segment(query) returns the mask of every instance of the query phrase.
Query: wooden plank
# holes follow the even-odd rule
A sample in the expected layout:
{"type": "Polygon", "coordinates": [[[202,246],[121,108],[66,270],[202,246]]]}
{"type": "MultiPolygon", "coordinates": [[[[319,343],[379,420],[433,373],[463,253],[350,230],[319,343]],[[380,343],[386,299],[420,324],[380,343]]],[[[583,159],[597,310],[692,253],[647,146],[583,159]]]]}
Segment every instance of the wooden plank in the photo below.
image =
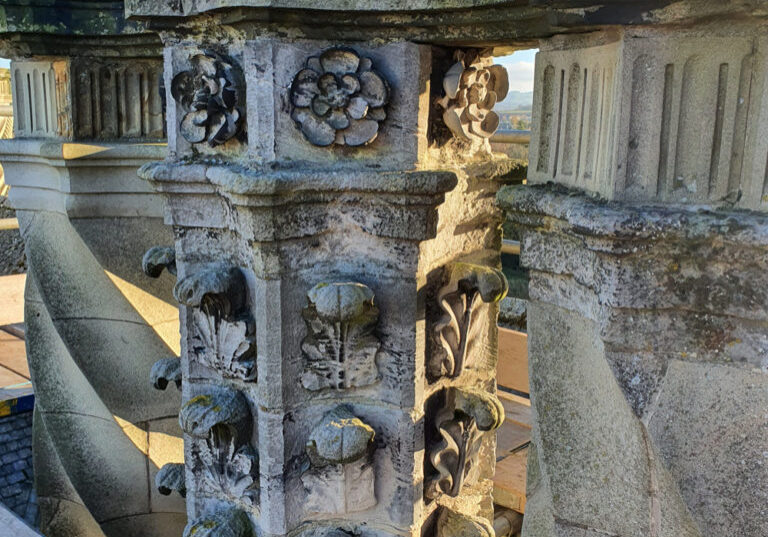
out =
{"type": "Polygon", "coordinates": [[[509,455],[496,463],[496,471],[493,480],[494,485],[493,494],[494,503],[521,513],[525,513],[525,508],[526,498],[525,494],[526,488],[526,477],[527,449],[509,455]]]}
{"type": "Polygon", "coordinates": [[[499,385],[523,393],[529,393],[527,342],[527,334],[504,328],[499,326],[499,352],[497,370],[497,381],[499,385]]]}
{"type": "Polygon", "coordinates": [[[24,321],[24,290],[26,278],[26,274],[12,275],[0,276],[0,299],[2,303],[2,307],[0,307],[0,326],[9,325],[16,323],[20,323],[24,321]]]}
{"type": "Polygon", "coordinates": [[[499,391],[497,393],[498,397],[501,402],[505,412],[505,423],[512,422],[530,429],[532,426],[532,417],[531,413],[530,400],[515,395],[499,391]]]}
{"type": "Polygon", "coordinates": [[[519,448],[529,442],[531,437],[531,428],[506,420],[497,431],[497,460],[506,456],[510,452],[519,448]]]}

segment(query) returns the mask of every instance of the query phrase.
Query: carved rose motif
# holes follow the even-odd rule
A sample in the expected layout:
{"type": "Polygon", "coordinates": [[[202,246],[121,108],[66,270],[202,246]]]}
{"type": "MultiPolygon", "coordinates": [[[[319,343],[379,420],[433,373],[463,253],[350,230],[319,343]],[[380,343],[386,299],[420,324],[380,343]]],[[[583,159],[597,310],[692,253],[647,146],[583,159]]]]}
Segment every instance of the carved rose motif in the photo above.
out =
{"type": "Polygon", "coordinates": [[[474,139],[487,139],[497,130],[499,123],[499,116],[492,111],[497,102],[503,100],[509,91],[507,70],[502,65],[493,65],[490,51],[456,51],[455,56],[456,61],[444,76],[443,85],[445,96],[438,102],[444,109],[443,120],[456,137],[467,140],[474,139]]]}
{"type": "Polygon", "coordinates": [[[212,148],[234,137],[240,132],[243,114],[238,106],[242,91],[242,76],[238,68],[229,60],[213,52],[195,55],[190,59],[193,69],[177,74],[172,81],[171,92],[174,99],[181,104],[186,112],[178,130],[187,141],[194,144],[207,141],[212,148]]]}
{"type": "Polygon", "coordinates": [[[372,142],[377,136],[380,122],[386,118],[385,107],[389,100],[389,87],[385,79],[373,69],[370,58],[360,58],[355,51],[345,48],[335,48],[324,51],[319,57],[310,57],[306,63],[306,67],[295,76],[290,91],[290,99],[293,106],[292,117],[297,123],[307,140],[317,146],[329,146],[334,143],[342,145],[359,146],[372,142]]]}

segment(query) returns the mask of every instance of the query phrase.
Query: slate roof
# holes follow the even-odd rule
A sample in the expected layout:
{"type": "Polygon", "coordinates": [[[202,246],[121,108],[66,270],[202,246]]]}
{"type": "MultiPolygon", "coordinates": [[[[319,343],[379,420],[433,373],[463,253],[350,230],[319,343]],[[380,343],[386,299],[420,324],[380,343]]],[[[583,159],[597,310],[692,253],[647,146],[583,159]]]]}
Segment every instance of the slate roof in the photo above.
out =
{"type": "Polygon", "coordinates": [[[0,418],[0,502],[33,527],[37,527],[37,500],[33,484],[32,439],[32,412],[28,411],[0,418]]]}

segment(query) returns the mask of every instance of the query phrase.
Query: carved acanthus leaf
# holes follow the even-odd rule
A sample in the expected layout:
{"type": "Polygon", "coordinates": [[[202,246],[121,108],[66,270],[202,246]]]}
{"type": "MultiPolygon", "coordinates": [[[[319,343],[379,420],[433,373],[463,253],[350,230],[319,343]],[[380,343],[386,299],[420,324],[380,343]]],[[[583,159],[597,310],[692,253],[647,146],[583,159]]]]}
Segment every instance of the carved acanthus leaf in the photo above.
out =
{"type": "Polygon", "coordinates": [[[434,337],[436,344],[427,365],[429,375],[433,378],[444,376],[451,378],[458,377],[468,365],[468,357],[473,335],[472,330],[478,302],[491,303],[498,302],[506,296],[508,284],[504,274],[499,270],[484,266],[465,263],[453,263],[447,271],[447,281],[437,294],[437,301],[443,313],[434,326],[434,337]]]}
{"type": "Polygon", "coordinates": [[[308,390],[333,389],[344,389],[369,385],[379,380],[376,358],[381,343],[374,332],[380,311],[374,304],[374,293],[365,285],[358,283],[320,283],[308,292],[308,305],[302,312],[309,333],[301,343],[306,365],[301,382],[308,390]]]}
{"type": "Polygon", "coordinates": [[[182,379],[181,362],[179,358],[175,357],[168,357],[156,361],[151,370],[150,379],[154,387],[159,390],[165,390],[169,383],[175,383],[177,389],[181,389],[182,383],[182,379]]]}
{"type": "Polygon", "coordinates": [[[190,521],[184,529],[183,537],[257,537],[257,533],[254,528],[247,514],[241,509],[230,508],[221,510],[214,513],[202,516],[190,521]]]}
{"type": "Polygon", "coordinates": [[[142,268],[144,273],[148,276],[154,278],[158,278],[164,269],[174,276],[177,274],[175,252],[174,246],[154,246],[145,253],[142,259],[142,268]]]}
{"type": "Polygon", "coordinates": [[[238,446],[236,437],[229,428],[216,426],[212,429],[209,437],[204,441],[196,443],[193,448],[196,460],[200,466],[198,474],[202,478],[198,485],[198,491],[218,494],[234,502],[241,502],[250,507],[257,506],[259,498],[259,475],[258,452],[248,444],[238,446]]]}
{"type": "Polygon", "coordinates": [[[208,393],[193,397],[182,406],[179,418],[180,426],[185,433],[198,438],[207,438],[214,427],[219,425],[231,427],[235,431],[242,428],[243,423],[250,422],[250,411],[247,401],[241,392],[224,386],[212,386],[208,393]]]}
{"type": "Polygon", "coordinates": [[[155,477],[155,484],[160,494],[165,495],[170,495],[172,491],[177,491],[182,497],[186,497],[185,467],[184,463],[167,463],[161,467],[155,477]]]}
{"type": "Polygon", "coordinates": [[[435,434],[427,450],[427,458],[432,471],[425,472],[425,496],[429,499],[435,499],[443,494],[454,497],[459,495],[466,479],[476,465],[477,454],[482,444],[482,433],[497,429],[504,420],[503,407],[496,397],[480,390],[453,388],[447,388],[433,397],[444,397],[443,403],[435,415],[433,425],[435,434]]]}
{"type": "Polygon", "coordinates": [[[445,95],[438,103],[444,108],[443,120],[456,137],[466,140],[475,139],[485,140],[491,137],[499,126],[499,116],[491,109],[506,97],[509,87],[507,70],[502,65],[493,65],[492,51],[471,49],[466,51],[456,50],[455,58],[456,62],[449,68],[444,77],[443,84],[445,95]]]}

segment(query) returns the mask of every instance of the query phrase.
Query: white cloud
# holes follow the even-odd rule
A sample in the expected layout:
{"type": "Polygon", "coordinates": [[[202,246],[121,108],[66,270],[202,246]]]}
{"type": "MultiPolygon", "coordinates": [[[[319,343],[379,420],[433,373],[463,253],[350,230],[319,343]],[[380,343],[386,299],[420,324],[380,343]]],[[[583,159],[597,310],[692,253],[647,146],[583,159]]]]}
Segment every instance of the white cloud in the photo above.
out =
{"type": "Polygon", "coordinates": [[[507,69],[509,77],[509,84],[510,90],[515,90],[525,92],[533,91],[534,71],[534,62],[521,61],[511,62],[500,59],[499,63],[503,65],[507,69]]]}

